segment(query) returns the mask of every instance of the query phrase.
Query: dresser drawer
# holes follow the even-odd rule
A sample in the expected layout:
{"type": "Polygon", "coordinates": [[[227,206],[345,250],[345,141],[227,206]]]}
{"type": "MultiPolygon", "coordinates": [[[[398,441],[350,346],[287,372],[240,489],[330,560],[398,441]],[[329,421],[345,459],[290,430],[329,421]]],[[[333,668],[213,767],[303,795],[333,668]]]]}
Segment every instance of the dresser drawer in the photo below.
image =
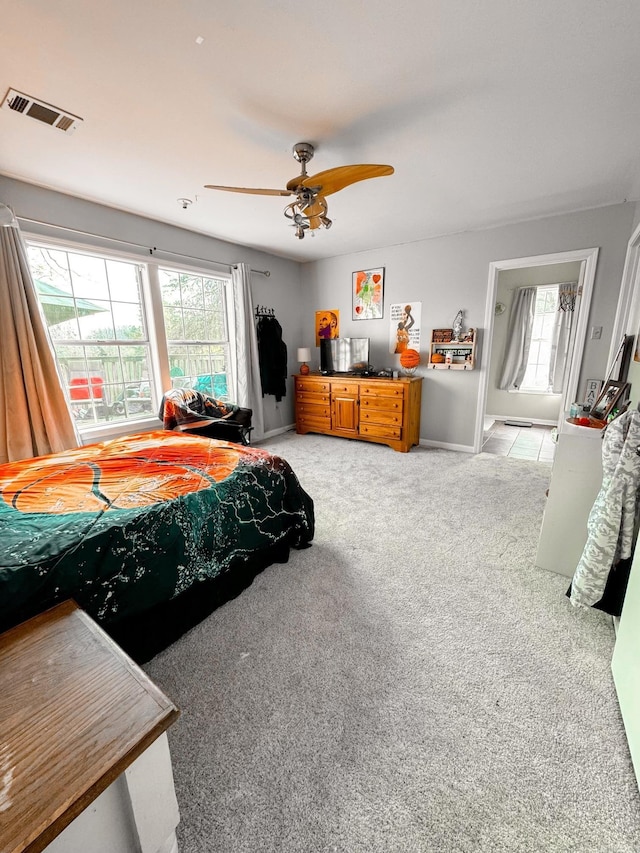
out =
{"type": "Polygon", "coordinates": [[[396,399],[391,397],[367,397],[361,396],[360,401],[362,411],[374,410],[389,411],[394,411],[401,414],[403,410],[403,398],[396,399]]]}
{"type": "Polygon", "coordinates": [[[340,382],[331,382],[331,394],[348,394],[358,397],[360,387],[358,383],[340,382]]]}
{"type": "Polygon", "coordinates": [[[327,404],[308,402],[303,403],[305,404],[298,404],[296,408],[296,419],[300,419],[301,417],[324,418],[330,419],[331,415],[331,408],[327,401],[327,404]]]}
{"type": "Polygon", "coordinates": [[[326,431],[331,429],[331,417],[321,417],[313,415],[302,414],[298,414],[296,418],[296,426],[298,429],[305,428],[311,430],[319,430],[326,431]]]}
{"type": "Polygon", "coordinates": [[[360,393],[362,397],[368,397],[375,398],[379,397],[403,399],[404,395],[404,386],[392,383],[375,382],[370,384],[362,386],[360,393]]]}
{"type": "Polygon", "coordinates": [[[297,377],[295,383],[296,392],[317,393],[324,393],[328,394],[330,390],[330,382],[320,379],[313,379],[297,377]]]}
{"type": "Polygon", "coordinates": [[[359,433],[364,436],[378,437],[383,438],[400,439],[402,430],[400,426],[395,427],[390,425],[385,425],[365,422],[361,421],[360,424],[359,433]]]}
{"type": "Polygon", "coordinates": [[[371,425],[376,424],[402,427],[402,412],[397,412],[392,410],[368,409],[362,408],[360,416],[360,422],[371,425]]]}
{"type": "Polygon", "coordinates": [[[296,405],[298,406],[308,404],[314,404],[318,405],[329,404],[330,400],[330,395],[327,393],[317,393],[306,390],[296,392],[296,405]]]}

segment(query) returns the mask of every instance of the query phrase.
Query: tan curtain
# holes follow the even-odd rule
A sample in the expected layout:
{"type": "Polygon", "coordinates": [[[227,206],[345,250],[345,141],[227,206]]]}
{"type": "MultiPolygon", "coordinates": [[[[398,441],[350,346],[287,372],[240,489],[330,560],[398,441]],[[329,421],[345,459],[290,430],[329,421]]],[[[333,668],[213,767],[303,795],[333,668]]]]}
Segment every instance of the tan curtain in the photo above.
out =
{"type": "Polygon", "coordinates": [[[26,252],[17,221],[8,207],[0,203],[0,463],[39,456],[76,447],[78,441],[60,382],[27,260],[26,252]]]}

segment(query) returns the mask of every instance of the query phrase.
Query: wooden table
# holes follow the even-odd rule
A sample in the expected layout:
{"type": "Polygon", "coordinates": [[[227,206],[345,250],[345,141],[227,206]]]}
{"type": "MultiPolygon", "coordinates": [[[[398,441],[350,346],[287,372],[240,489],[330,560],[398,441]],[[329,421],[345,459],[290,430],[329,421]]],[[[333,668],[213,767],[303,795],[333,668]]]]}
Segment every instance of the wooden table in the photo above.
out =
{"type": "Polygon", "coordinates": [[[179,819],[165,731],[178,718],[178,709],[90,618],[70,600],[0,635],[0,853],[38,853],[42,850],[91,853],[106,850],[122,853],[132,850],[148,852],[177,850],[174,831],[179,819]],[[103,814],[105,807],[118,813],[103,814]]]}

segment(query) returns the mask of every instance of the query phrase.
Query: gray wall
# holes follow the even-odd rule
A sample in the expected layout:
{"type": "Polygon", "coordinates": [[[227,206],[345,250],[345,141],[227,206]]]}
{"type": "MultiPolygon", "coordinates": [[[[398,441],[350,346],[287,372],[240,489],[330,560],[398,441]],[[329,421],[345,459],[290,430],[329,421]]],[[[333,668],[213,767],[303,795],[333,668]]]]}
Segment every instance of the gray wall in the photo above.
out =
{"type": "MultiPolygon", "coordinates": [[[[600,249],[589,322],[603,327],[602,340],[586,342],[580,385],[588,378],[604,376],[627,246],[636,209],[635,204],[622,204],[520,223],[482,231],[468,232],[309,263],[303,271],[306,310],[303,333],[307,346],[314,342],[314,311],[335,307],[340,310],[341,335],[369,336],[372,342],[371,361],[376,366],[384,366],[398,359],[388,353],[389,324],[387,315],[381,320],[351,321],[351,273],[356,270],[385,266],[385,304],[422,301],[422,353],[427,351],[430,331],[433,327],[450,327],[459,308],[465,310],[465,326],[481,327],[484,323],[489,262],[596,247],[600,249]]],[[[421,433],[422,439],[462,447],[473,447],[480,370],[488,370],[482,355],[482,332],[480,327],[478,359],[479,369],[472,371],[428,371],[423,367],[418,370],[424,376],[421,433]]]]}
{"type": "Polygon", "coordinates": [[[496,316],[494,325],[486,409],[486,415],[525,419],[546,420],[554,423],[558,420],[561,397],[557,394],[536,394],[511,392],[498,389],[498,383],[505,351],[509,318],[515,292],[519,287],[534,286],[579,280],[581,262],[572,262],[509,270],[504,270],[499,273],[496,295],[496,301],[505,304],[506,310],[502,315],[496,316]]]}
{"type": "MultiPolygon", "coordinates": [[[[290,425],[294,420],[292,375],[297,369],[296,348],[302,345],[303,331],[304,301],[300,284],[301,264],[206,236],[197,233],[0,176],[0,201],[11,206],[17,216],[43,221],[55,225],[140,244],[196,258],[224,264],[244,262],[259,270],[270,269],[271,277],[253,275],[252,280],[254,303],[272,308],[283,329],[283,338],[288,348],[288,384],[286,397],[278,404],[272,396],[263,397],[266,432],[290,425]]],[[[108,240],[102,241],[63,231],[56,234],[53,230],[25,224],[22,229],[48,236],[57,236],[80,243],[102,246],[107,249],[136,252],[130,248],[108,240]]],[[[178,263],[187,259],[158,253],[158,258],[178,263]]],[[[216,263],[204,263],[198,260],[199,267],[216,269],[216,263]]],[[[139,255],[149,260],[149,251],[143,248],[139,255]]]]}
{"type": "MultiPolygon", "coordinates": [[[[247,262],[256,269],[271,269],[272,277],[253,276],[254,303],[273,307],[282,327],[289,354],[289,374],[296,371],[295,351],[298,346],[313,346],[315,311],[337,307],[341,312],[341,335],[369,336],[372,342],[371,361],[376,366],[398,365],[397,357],[388,353],[389,325],[387,312],[383,320],[351,321],[351,275],[354,270],[385,266],[386,272],[384,303],[422,301],[422,352],[426,352],[432,327],[450,327],[458,308],[465,310],[465,326],[481,327],[484,321],[489,262],[598,246],[600,250],[589,323],[604,327],[601,341],[587,341],[580,381],[604,375],[628,240],[640,208],[634,204],[622,204],[480,231],[464,233],[338,257],[303,265],[176,227],[0,176],[0,200],[13,207],[17,215],[199,258],[227,263],[247,262]]],[[[420,371],[424,375],[421,438],[467,448],[473,445],[480,370],[488,370],[482,359],[482,331],[480,327],[477,371],[420,371]]],[[[266,431],[293,423],[293,387],[289,378],[286,398],[278,405],[272,397],[264,397],[266,431]]],[[[318,365],[318,349],[312,349],[312,364],[318,365]]],[[[105,240],[104,247],[116,249],[116,244],[105,240]]],[[[80,242],[80,236],[60,234],[80,242]]]]}

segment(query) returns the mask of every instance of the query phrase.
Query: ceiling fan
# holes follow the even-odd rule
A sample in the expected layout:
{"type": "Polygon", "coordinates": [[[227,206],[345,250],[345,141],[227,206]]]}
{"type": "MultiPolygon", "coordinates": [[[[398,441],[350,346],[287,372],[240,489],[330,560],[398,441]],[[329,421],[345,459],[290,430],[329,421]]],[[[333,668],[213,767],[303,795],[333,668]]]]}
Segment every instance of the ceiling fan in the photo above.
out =
{"type": "Polygon", "coordinates": [[[288,181],[285,189],[269,189],[233,187],[214,185],[205,185],[206,188],[241,193],[289,197],[296,197],[284,210],[285,217],[291,220],[295,230],[295,236],[300,239],[304,237],[305,231],[331,227],[332,222],[328,217],[328,208],[326,196],[359,181],[394,174],[393,167],[386,165],[360,164],[341,166],[311,175],[307,174],[306,165],[314,157],[314,147],[311,143],[301,142],[293,145],[293,156],[301,165],[301,174],[288,181]]]}

